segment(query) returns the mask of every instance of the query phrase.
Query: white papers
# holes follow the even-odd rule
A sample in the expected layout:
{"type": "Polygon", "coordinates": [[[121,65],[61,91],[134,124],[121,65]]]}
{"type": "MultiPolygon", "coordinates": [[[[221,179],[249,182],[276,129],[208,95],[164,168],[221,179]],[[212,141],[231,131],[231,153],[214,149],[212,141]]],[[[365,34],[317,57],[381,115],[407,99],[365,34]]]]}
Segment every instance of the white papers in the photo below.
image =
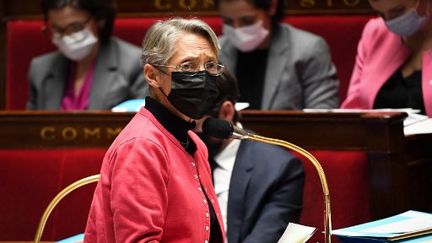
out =
{"type": "Polygon", "coordinates": [[[404,124],[404,135],[425,134],[432,133],[432,119],[427,116],[418,114],[409,114],[409,116],[405,119],[404,124]]]}
{"type": "Polygon", "coordinates": [[[307,241],[313,234],[316,230],[316,228],[293,223],[289,223],[287,227],[282,236],[277,243],[303,243],[307,241]]]}
{"type": "Polygon", "coordinates": [[[248,108],[250,105],[248,102],[237,102],[235,105],[235,109],[238,111],[248,108]]]}
{"type": "Polygon", "coordinates": [[[409,114],[415,113],[419,113],[421,111],[414,109],[410,108],[406,108],[394,109],[387,108],[383,109],[303,109],[304,112],[326,112],[345,113],[355,113],[374,112],[405,112],[409,114]]]}
{"type": "Polygon", "coordinates": [[[400,237],[401,238],[405,235],[428,230],[432,230],[432,214],[425,213],[411,210],[394,216],[379,220],[346,228],[335,230],[331,233],[334,235],[349,237],[362,237],[385,238],[387,239],[400,237]]]}
{"type": "Polygon", "coordinates": [[[110,110],[113,112],[137,112],[139,111],[141,107],[145,105],[145,99],[129,99],[131,100],[127,100],[117,105],[110,110]]]}

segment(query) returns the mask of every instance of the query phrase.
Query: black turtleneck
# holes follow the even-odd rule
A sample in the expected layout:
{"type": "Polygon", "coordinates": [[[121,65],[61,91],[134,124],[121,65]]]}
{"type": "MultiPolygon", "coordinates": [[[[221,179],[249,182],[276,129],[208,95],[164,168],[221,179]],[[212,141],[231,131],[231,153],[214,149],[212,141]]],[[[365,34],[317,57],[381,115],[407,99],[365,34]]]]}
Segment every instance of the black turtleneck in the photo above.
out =
{"type": "Polygon", "coordinates": [[[197,149],[195,144],[192,139],[188,136],[187,132],[195,127],[195,122],[188,122],[183,120],[179,117],[175,115],[157,101],[150,97],[146,97],[145,102],[145,108],[151,112],[162,125],[168,131],[176,138],[189,154],[193,155],[197,149]]]}
{"type": "MultiPolygon", "coordinates": [[[[195,122],[187,122],[175,115],[157,101],[150,97],[146,97],[145,102],[145,108],[151,112],[162,125],[165,129],[169,131],[182,145],[189,154],[193,155],[197,149],[196,145],[193,141],[188,135],[187,132],[195,127],[195,122]]],[[[210,243],[218,243],[223,242],[221,233],[219,229],[219,225],[214,209],[209,202],[210,219],[211,223],[210,224],[211,229],[210,232],[210,243]]],[[[208,196],[204,193],[208,201],[208,196]]]]}

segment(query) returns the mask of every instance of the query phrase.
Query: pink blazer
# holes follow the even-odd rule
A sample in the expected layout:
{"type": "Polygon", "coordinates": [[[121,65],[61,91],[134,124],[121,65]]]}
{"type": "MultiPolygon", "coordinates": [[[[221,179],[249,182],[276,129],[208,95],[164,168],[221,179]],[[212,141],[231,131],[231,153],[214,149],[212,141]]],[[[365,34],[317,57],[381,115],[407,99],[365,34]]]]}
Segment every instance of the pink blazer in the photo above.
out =
{"type": "MultiPolygon", "coordinates": [[[[384,84],[406,60],[412,52],[403,42],[401,38],[388,30],[382,18],[374,18],[367,23],[363,31],[362,37],[358,46],[356,61],[346,99],[342,104],[340,108],[368,109],[372,109],[376,97],[379,91],[384,84]]],[[[422,86],[425,109],[428,116],[432,118],[432,51],[427,51],[423,53],[422,62],[422,86]]]]}

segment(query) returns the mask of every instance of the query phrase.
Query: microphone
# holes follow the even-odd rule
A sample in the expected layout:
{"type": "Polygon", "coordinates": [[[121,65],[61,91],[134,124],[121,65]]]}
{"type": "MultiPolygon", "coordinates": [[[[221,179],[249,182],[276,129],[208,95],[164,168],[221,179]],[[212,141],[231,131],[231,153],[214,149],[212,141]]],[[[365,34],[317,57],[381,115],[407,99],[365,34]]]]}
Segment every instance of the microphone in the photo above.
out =
{"type": "Polygon", "coordinates": [[[226,139],[230,138],[239,139],[245,139],[251,136],[251,134],[243,129],[233,125],[233,124],[225,120],[216,119],[211,117],[206,119],[203,123],[203,127],[202,128],[204,133],[210,136],[212,136],[221,139],[226,139]]]}
{"type": "Polygon", "coordinates": [[[247,139],[270,144],[276,145],[295,151],[308,159],[314,166],[319,176],[322,188],[324,199],[324,227],[325,243],[331,243],[331,216],[330,195],[327,180],[323,169],[320,163],[314,156],[304,149],[294,144],[282,140],[261,136],[256,134],[250,133],[241,128],[235,126],[231,123],[227,121],[213,118],[207,118],[203,123],[203,133],[207,134],[207,135],[221,139],[233,138],[236,139],[247,139]]]}

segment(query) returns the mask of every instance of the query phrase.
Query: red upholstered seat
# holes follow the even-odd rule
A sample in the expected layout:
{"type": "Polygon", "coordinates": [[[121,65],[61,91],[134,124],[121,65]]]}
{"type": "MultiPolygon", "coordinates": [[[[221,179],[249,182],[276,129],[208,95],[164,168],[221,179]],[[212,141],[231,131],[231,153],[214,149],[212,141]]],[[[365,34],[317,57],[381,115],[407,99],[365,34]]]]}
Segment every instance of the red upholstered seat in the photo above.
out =
{"type": "MultiPolygon", "coordinates": [[[[53,149],[49,150],[0,150],[0,207],[0,240],[32,240],[40,218],[43,212],[50,201],[59,191],[74,181],[87,176],[99,173],[100,166],[106,149],[53,149]]],[[[342,151],[312,151],[313,155],[320,161],[326,174],[329,185],[332,205],[333,226],[335,228],[348,226],[364,222],[370,219],[366,172],[366,156],[364,152],[342,151]]],[[[89,185],[64,198],[56,208],[48,221],[43,239],[48,240],[61,239],[82,232],[85,226],[87,215],[95,185],[89,185]]],[[[317,174],[311,163],[305,161],[306,180],[304,194],[304,207],[300,223],[320,228],[311,242],[322,241],[323,219],[323,196],[319,179],[317,174]]]]}
{"type": "MultiPolygon", "coordinates": [[[[321,164],[326,175],[331,199],[332,221],[334,229],[355,225],[370,220],[369,198],[367,174],[367,156],[365,152],[357,151],[309,151],[321,164]]],[[[302,224],[319,228],[310,241],[311,242],[324,242],[323,234],[320,233],[324,231],[324,202],[322,188],[318,174],[312,164],[303,157],[299,156],[304,162],[306,176],[303,201],[304,205],[300,222],[302,224]]]]}
{"type": "MultiPolygon", "coordinates": [[[[41,29],[43,22],[40,20],[12,20],[7,22],[6,87],[6,109],[11,110],[25,109],[25,105],[28,94],[28,84],[27,75],[30,62],[33,57],[54,49],[48,37],[42,34],[41,29]]],[[[338,70],[338,75],[341,81],[340,96],[341,100],[344,99],[354,63],[357,43],[360,37],[363,26],[371,16],[295,16],[285,18],[284,21],[291,23],[295,26],[305,29],[320,35],[328,41],[334,62],[338,70]]],[[[114,35],[140,46],[146,31],[158,18],[118,18],[115,24],[114,35]]],[[[221,34],[221,21],[219,17],[213,16],[201,17],[205,21],[214,29],[217,34],[221,34]]]]}
{"type": "MultiPolygon", "coordinates": [[[[0,240],[33,240],[40,219],[45,209],[57,193],[71,183],[87,176],[99,173],[102,160],[106,149],[94,148],[90,149],[63,149],[37,150],[0,150],[0,240]]],[[[75,191],[63,199],[50,216],[42,239],[58,240],[78,233],[84,230],[95,184],[92,184],[75,191]]]]}

